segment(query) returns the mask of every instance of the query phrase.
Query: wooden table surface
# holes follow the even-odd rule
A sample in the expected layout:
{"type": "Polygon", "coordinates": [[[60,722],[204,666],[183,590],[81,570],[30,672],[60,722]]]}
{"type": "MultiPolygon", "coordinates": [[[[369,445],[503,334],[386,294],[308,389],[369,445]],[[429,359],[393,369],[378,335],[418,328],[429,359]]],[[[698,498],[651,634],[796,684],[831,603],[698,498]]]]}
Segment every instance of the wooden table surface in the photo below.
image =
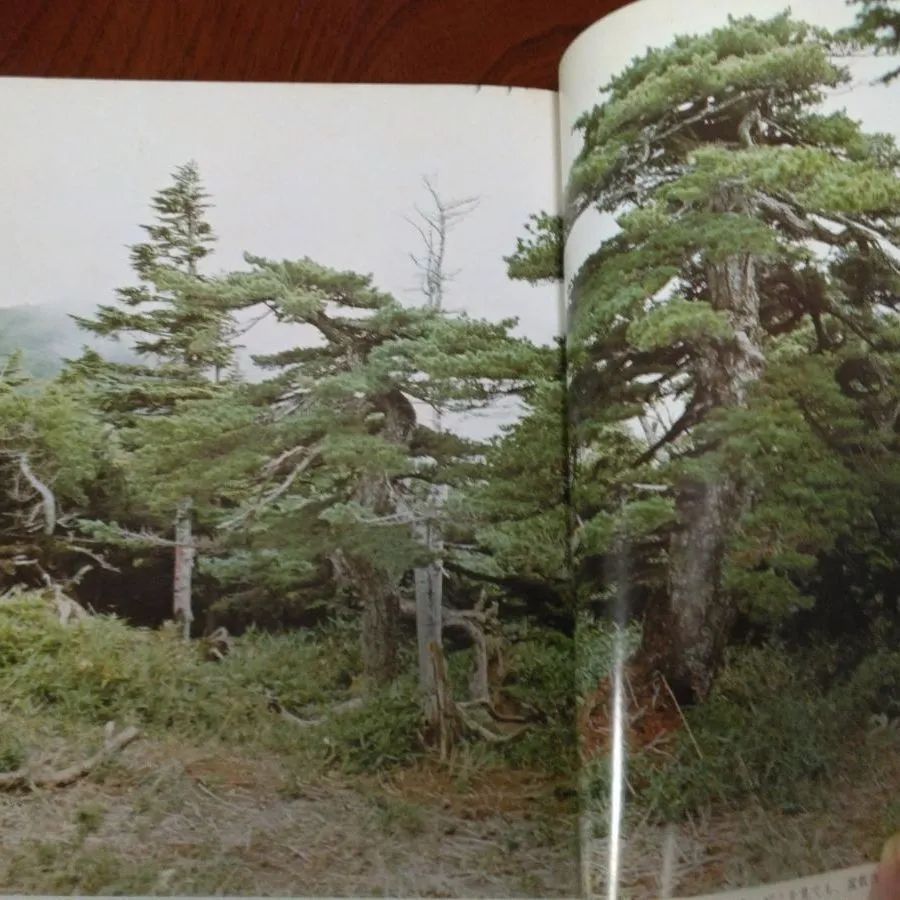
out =
{"type": "Polygon", "coordinates": [[[558,60],[566,47],[583,29],[627,0],[0,0],[0,75],[213,80],[468,83],[556,88],[558,60]]]}

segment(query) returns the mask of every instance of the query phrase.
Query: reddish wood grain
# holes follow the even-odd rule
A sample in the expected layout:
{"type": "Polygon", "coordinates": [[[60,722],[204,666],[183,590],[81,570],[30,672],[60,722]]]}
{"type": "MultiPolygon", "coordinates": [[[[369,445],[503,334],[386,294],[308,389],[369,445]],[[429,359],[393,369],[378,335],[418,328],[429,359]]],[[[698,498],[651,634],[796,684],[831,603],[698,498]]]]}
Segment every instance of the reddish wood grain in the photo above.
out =
{"type": "Polygon", "coordinates": [[[555,88],[559,57],[579,32],[627,0],[0,0],[0,75],[77,77],[267,81],[322,81],[498,84],[555,88]]]}

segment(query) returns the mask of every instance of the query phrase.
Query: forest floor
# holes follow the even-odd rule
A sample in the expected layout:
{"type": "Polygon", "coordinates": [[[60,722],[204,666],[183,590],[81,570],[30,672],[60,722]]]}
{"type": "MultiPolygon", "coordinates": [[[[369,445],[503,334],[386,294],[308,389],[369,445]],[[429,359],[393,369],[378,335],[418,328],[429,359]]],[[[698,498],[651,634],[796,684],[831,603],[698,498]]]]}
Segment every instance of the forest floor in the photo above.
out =
{"type": "MultiPolygon", "coordinates": [[[[141,738],[91,775],[67,787],[0,795],[0,893],[318,895],[476,897],[575,895],[576,891],[576,835],[570,800],[560,799],[557,780],[520,770],[456,774],[422,763],[380,777],[301,779],[275,755],[244,755],[222,746],[187,746],[183,742],[141,738]]],[[[72,743],[46,748],[51,758],[71,759],[72,743]]]]}
{"type": "MultiPolygon", "coordinates": [[[[423,747],[415,676],[406,674],[338,715],[359,667],[356,629],[333,622],[319,630],[269,634],[251,631],[237,639],[223,661],[209,662],[199,641],[184,642],[172,629],[138,629],[112,617],[95,616],[63,625],[42,596],[25,593],[0,604],[0,893],[173,895],[518,897],[576,895],[578,853],[574,787],[565,757],[570,741],[565,704],[567,654],[524,639],[509,654],[527,696],[556,712],[557,727],[534,728],[514,742],[492,745],[461,741],[444,764],[423,747]],[[44,783],[96,754],[110,719],[140,732],[138,738],[56,787],[44,783]],[[556,685],[557,703],[542,687],[541,672],[556,685]]],[[[467,676],[468,660],[459,654],[450,657],[457,676],[467,676]]]]}
{"type": "MultiPolygon", "coordinates": [[[[893,728],[878,734],[861,734],[847,740],[845,774],[827,783],[812,787],[803,806],[782,808],[753,799],[742,805],[715,804],[697,815],[670,826],[652,823],[646,811],[631,809],[624,824],[621,864],[621,900],[656,900],[660,895],[663,862],[667,843],[672,843],[672,896],[691,897],[788,880],[877,861],[883,840],[900,827],[900,736],[893,728]]],[[[592,880],[598,892],[605,882],[610,848],[606,839],[593,840],[588,851],[592,880]]]]}
{"type": "MultiPolygon", "coordinates": [[[[900,829],[900,718],[896,714],[898,665],[893,654],[873,653],[843,682],[832,675],[823,687],[809,664],[817,657],[785,654],[780,647],[747,649],[721,673],[717,693],[704,704],[682,709],[671,690],[633,664],[624,669],[627,706],[625,800],[618,864],[621,900],[655,900],[661,896],[693,897],[790,880],[877,861],[883,842],[900,829]],[[891,714],[871,714],[875,700],[891,714]]],[[[604,766],[595,775],[592,832],[585,854],[594,891],[604,895],[610,865],[608,772],[604,766]]],[[[593,760],[611,756],[610,681],[605,678],[581,707],[579,725],[583,751],[593,760]]],[[[832,659],[821,647],[816,649],[820,659],[832,659]]]]}

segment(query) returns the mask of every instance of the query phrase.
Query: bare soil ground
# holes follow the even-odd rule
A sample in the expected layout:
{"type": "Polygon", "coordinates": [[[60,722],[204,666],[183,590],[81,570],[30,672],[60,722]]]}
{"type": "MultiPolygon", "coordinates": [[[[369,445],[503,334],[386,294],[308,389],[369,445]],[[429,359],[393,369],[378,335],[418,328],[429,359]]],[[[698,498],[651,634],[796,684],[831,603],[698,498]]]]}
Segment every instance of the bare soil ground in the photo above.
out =
{"type": "Polygon", "coordinates": [[[559,783],[527,772],[465,772],[422,766],[379,779],[306,779],[278,757],[250,758],[219,747],[194,747],[142,738],[86,779],[62,789],[0,794],[0,892],[76,894],[240,894],[262,896],[360,896],[507,897],[576,895],[577,841],[572,804],[559,783]]]}

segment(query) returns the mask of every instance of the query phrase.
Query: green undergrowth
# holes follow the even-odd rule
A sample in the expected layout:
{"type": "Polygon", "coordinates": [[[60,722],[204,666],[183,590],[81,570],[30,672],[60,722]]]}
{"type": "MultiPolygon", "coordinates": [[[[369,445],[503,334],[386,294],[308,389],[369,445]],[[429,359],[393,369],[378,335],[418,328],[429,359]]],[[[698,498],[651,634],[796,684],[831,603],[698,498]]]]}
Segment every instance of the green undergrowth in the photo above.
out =
{"type": "MultiPolygon", "coordinates": [[[[40,598],[26,596],[0,605],[0,687],[8,714],[54,721],[62,730],[102,725],[110,720],[137,725],[153,736],[178,736],[194,743],[217,741],[249,751],[259,747],[300,758],[309,764],[336,765],[349,770],[388,765],[419,755],[418,712],[413,684],[402,679],[372,696],[362,708],[327,719],[317,727],[302,727],[277,713],[283,708],[300,718],[317,719],[328,706],[351,696],[359,681],[359,656],[352,628],[339,621],[314,631],[274,634],[250,632],[235,640],[232,652],[219,662],[205,659],[203,641],[184,642],[173,630],[135,628],[114,617],[98,616],[62,626],[40,598]]],[[[21,745],[0,741],[0,768],[14,768],[26,754],[21,745]]]]}
{"type": "MultiPolygon", "coordinates": [[[[41,597],[27,594],[0,603],[0,685],[5,717],[42,724],[42,735],[30,742],[9,728],[0,729],[0,771],[15,769],[39,749],[48,732],[77,739],[98,734],[106,721],[138,725],[150,736],[175,736],[195,745],[215,741],[249,752],[260,748],[280,755],[289,767],[303,773],[335,769],[349,773],[372,772],[413,762],[426,755],[411,646],[404,648],[404,674],[384,689],[368,694],[362,706],[330,716],[329,708],[361,692],[359,641],[353,623],[337,620],[316,629],[274,634],[251,631],[234,640],[233,651],[216,663],[205,658],[203,641],[184,642],[173,629],[137,629],[112,616],[94,616],[62,626],[41,597]],[[308,727],[278,713],[282,709],[303,720],[321,721],[308,727]]],[[[513,644],[508,654],[505,691],[536,720],[521,736],[477,755],[482,765],[510,765],[555,771],[572,764],[571,695],[572,662],[569,641],[535,628],[513,644]]],[[[450,668],[462,696],[471,654],[461,650],[450,654],[450,668]]]]}
{"type": "MultiPolygon", "coordinates": [[[[793,814],[816,808],[838,781],[863,780],[900,749],[900,651],[876,639],[848,670],[843,650],[825,642],[799,649],[774,642],[762,646],[734,648],[707,702],[684,711],[687,726],[660,749],[649,748],[632,754],[627,764],[631,807],[655,821],[677,821],[698,813],[754,801],[777,813],[793,814]]],[[[609,796],[609,768],[606,759],[596,759],[588,766],[587,802],[602,812],[609,796]]]]}
{"type": "MultiPolygon", "coordinates": [[[[498,692],[508,710],[530,721],[515,739],[494,745],[482,746],[476,736],[466,748],[482,765],[501,764],[515,768],[543,770],[555,774],[572,774],[577,766],[574,720],[575,699],[573,691],[575,664],[573,639],[559,632],[528,623],[508,628],[498,692]]],[[[471,650],[466,649],[449,654],[448,673],[454,697],[464,699],[469,696],[474,657],[471,650]]],[[[494,725],[486,715],[482,721],[487,727],[494,725]]]]}

